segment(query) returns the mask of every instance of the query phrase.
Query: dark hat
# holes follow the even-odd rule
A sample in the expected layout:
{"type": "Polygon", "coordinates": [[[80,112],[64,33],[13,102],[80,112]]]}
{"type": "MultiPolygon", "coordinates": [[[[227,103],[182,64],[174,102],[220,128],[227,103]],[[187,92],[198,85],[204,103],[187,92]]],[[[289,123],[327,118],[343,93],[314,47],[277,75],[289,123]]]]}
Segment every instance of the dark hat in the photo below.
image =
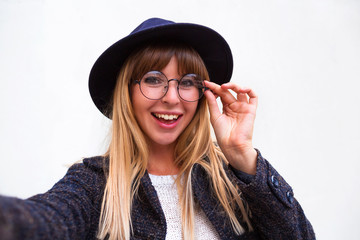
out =
{"type": "Polygon", "coordinates": [[[93,66],[89,78],[89,86],[90,94],[97,108],[105,115],[109,117],[108,109],[116,82],[119,71],[128,56],[137,48],[142,45],[158,40],[165,39],[169,41],[179,41],[188,45],[195,49],[199,54],[203,60],[209,73],[211,81],[221,84],[230,81],[233,67],[233,63],[231,51],[227,43],[223,37],[215,31],[207,27],[195,24],[187,23],[178,23],[158,18],[152,18],[145,21],[127,36],[119,40],[102,53],[93,66]]]}

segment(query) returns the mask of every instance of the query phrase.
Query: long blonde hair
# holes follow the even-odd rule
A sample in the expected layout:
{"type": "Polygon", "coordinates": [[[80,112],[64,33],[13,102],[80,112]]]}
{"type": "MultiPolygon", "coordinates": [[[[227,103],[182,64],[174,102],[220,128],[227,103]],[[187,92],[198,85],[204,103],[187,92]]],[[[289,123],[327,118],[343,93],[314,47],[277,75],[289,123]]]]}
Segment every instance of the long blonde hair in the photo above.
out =
{"type": "MultiPolygon", "coordinates": [[[[131,212],[133,200],[136,196],[140,181],[146,172],[149,151],[145,136],[138,124],[133,111],[129,89],[132,79],[138,79],[146,72],[150,70],[162,70],[174,55],[178,61],[179,74],[188,73],[196,73],[209,79],[206,68],[201,58],[196,51],[189,47],[181,44],[171,44],[159,43],[149,45],[134,52],[127,60],[120,71],[114,93],[111,112],[112,120],[112,138],[107,153],[103,156],[109,158],[109,168],[102,205],[98,233],[98,238],[103,239],[108,235],[110,239],[129,240],[132,232],[131,212]]],[[[229,179],[223,167],[225,157],[211,139],[209,115],[205,98],[199,100],[197,111],[192,120],[177,140],[175,151],[175,162],[180,170],[176,182],[179,191],[181,208],[183,233],[184,239],[194,239],[194,219],[195,205],[191,181],[191,172],[195,163],[201,164],[209,176],[209,181],[215,195],[225,210],[234,230],[238,234],[244,233],[244,229],[241,225],[235,213],[235,208],[240,208],[242,221],[246,223],[248,229],[252,230],[249,218],[249,212],[242,200],[240,191],[229,179]]]]}

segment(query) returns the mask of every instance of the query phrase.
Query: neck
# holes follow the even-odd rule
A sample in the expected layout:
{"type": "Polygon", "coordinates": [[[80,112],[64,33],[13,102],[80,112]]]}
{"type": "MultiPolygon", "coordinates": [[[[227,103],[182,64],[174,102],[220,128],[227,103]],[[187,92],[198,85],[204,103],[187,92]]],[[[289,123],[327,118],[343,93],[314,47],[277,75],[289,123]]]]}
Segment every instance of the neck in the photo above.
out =
{"type": "Polygon", "coordinates": [[[149,156],[148,165],[147,169],[150,174],[157,175],[176,175],[178,172],[178,168],[175,164],[174,153],[175,147],[175,143],[173,144],[167,145],[151,144],[149,150],[150,148],[149,156]]]}

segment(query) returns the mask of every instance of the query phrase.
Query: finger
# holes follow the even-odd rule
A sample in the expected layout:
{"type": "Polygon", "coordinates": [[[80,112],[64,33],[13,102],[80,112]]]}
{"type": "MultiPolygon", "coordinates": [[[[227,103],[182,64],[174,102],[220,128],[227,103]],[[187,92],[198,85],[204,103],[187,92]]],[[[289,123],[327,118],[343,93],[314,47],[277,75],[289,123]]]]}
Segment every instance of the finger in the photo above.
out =
{"type": "Polygon", "coordinates": [[[247,93],[250,98],[249,101],[250,104],[257,106],[258,102],[258,96],[251,88],[250,91],[247,93]]]}
{"type": "Polygon", "coordinates": [[[220,110],[217,104],[216,97],[211,91],[205,91],[204,94],[208,102],[209,109],[210,113],[210,116],[211,122],[214,122],[221,114],[220,110]]]}
{"type": "Polygon", "coordinates": [[[243,102],[249,103],[248,102],[248,98],[246,93],[238,93],[237,96],[238,101],[243,102]]]}
{"type": "Polygon", "coordinates": [[[215,83],[207,81],[204,81],[206,87],[207,87],[215,94],[219,96],[220,96],[221,100],[224,106],[225,105],[235,102],[233,101],[236,101],[236,98],[231,94],[229,90],[225,89],[224,89],[219,85],[215,83]]]}
{"type": "Polygon", "coordinates": [[[241,87],[238,85],[234,83],[226,83],[221,86],[223,89],[230,90],[234,91],[237,95],[237,100],[241,101],[239,102],[244,102],[248,103],[248,99],[247,92],[248,88],[241,87]]]}
{"type": "MultiPolygon", "coordinates": [[[[258,97],[254,90],[253,90],[250,88],[245,87],[241,87],[234,83],[227,83],[222,85],[222,88],[226,89],[230,89],[237,93],[237,96],[240,101],[243,100],[245,100],[244,95],[246,98],[246,95],[249,96],[249,103],[253,105],[257,105],[258,101],[258,97]]],[[[247,99],[246,100],[247,102],[247,99]]]]}

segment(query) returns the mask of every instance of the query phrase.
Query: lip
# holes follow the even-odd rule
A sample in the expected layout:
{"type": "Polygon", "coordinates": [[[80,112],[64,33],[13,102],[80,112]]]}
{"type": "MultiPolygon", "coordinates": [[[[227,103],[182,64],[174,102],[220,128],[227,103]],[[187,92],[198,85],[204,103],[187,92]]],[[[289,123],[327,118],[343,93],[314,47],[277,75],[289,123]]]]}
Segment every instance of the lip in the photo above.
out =
{"type": "Polygon", "coordinates": [[[152,112],[151,114],[153,118],[160,127],[166,129],[170,129],[174,128],[179,124],[180,120],[183,116],[183,114],[178,112],[152,112]],[[156,114],[173,115],[178,115],[179,117],[171,123],[165,123],[161,121],[156,117],[154,115],[156,114]]]}

